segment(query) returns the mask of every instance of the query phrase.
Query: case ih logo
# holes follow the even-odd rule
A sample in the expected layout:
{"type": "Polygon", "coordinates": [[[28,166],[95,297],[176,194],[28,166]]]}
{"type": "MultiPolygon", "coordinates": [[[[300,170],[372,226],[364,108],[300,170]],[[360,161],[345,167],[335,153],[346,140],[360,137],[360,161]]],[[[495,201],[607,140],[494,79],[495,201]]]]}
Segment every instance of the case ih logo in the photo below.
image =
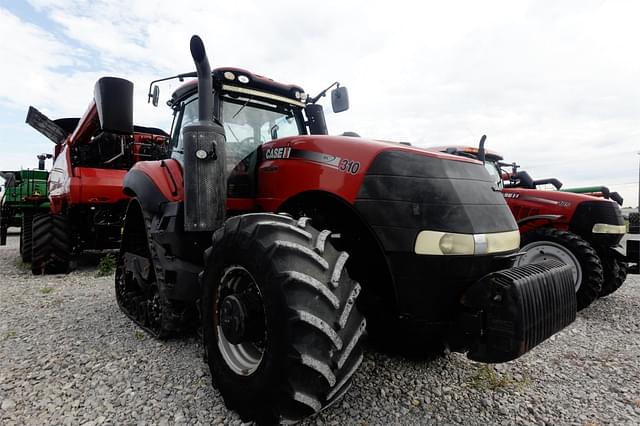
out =
{"type": "Polygon", "coordinates": [[[265,155],[265,159],[271,160],[272,159],[284,159],[289,158],[291,152],[291,148],[289,147],[280,147],[276,148],[273,148],[266,150],[265,155]]]}
{"type": "Polygon", "coordinates": [[[509,198],[516,199],[520,197],[520,195],[519,193],[515,193],[503,192],[504,198],[509,198]]]}

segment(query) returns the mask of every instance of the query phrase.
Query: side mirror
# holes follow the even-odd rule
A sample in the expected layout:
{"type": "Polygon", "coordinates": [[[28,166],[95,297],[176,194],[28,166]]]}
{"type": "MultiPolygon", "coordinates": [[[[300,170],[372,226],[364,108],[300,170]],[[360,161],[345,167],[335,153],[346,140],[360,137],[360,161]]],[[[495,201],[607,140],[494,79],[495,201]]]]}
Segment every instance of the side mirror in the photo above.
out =
{"type": "Polygon", "coordinates": [[[158,106],[158,103],[160,91],[159,86],[155,85],[153,88],[152,94],[150,96],[152,103],[153,106],[156,107],[158,106]]]}
{"type": "Polygon", "coordinates": [[[309,129],[310,134],[314,134],[327,135],[328,133],[324,114],[322,106],[318,104],[309,104],[305,107],[305,111],[307,118],[307,125],[309,129]]]}
{"type": "Polygon", "coordinates": [[[348,92],[346,87],[337,87],[336,89],[332,90],[331,95],[332,108],[334,113],[343,112],[349,108],[349,103],[348,92]]]}
{"type": "Polygon", "coordinates": [[[114,133],[129,134],[133,133],[133,83],[124,79],[112,77],[104,77],[99,79],[96,83],[94,91],[94,98],[97,110],[101,130],[114,133]]]}

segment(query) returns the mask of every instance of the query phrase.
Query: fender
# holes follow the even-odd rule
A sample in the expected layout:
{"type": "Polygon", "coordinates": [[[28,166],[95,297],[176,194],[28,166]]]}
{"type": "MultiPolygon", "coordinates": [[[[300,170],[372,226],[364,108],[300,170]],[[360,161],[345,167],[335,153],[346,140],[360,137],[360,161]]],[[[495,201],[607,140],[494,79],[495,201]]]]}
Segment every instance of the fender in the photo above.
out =
{"type": "Polygon", "coordinates": [[[541,215],[534,215],[523,218],[517,221],[518,226],[520,227],[527,223],[539,220],[555,221],[563,217],[563,215],[548,214],[545,214],[541,215]]]}
{"type": "Polygon", "coordinates": [[[169,202],[183,201],[184,197],[184,191],[182,170],[180,164],[174,159],[167,160],[137,162],[125,177],[123,185],[123,192],[130,196],[137,196],[144,210],[150,213],[156,214],[160,211],[163,205],[169,202]]]}

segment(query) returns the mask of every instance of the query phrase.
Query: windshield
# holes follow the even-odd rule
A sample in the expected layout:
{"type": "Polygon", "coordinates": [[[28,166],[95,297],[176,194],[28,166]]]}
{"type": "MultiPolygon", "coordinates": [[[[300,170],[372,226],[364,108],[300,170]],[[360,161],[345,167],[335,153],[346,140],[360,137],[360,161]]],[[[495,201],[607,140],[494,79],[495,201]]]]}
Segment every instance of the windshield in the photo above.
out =
{"type": "Polygon", "coordinates": [[[486,161],[484,165],[486,169],[489,173],[492,178],[493,182],[497,184],[498,189],[503,189],[504,184],[503,183],[501,173],[499,167],[496,163],[490,161],[486,161]]]}
{"type": "Polygon", "coordinates": [[[225,94],[222,98],[221,114],[226,136],[226,147],[228,157],[242,159],[253,151],[260,145],[266,142],[280,138],[302,134],[296,118],[294,107],[273,104],[243,96],[232,96],[225,94]]]}
{"type": "MultiPolygon", "coordinates": [[[[260,145],[275,139],[304,134],[304,128],[300,108],[290,105],[266,101],[245,95],[224,93],[221,98],[221,120],[224,127],[226,138],[227,164],[231,168],[254,151],[260,145]]],[[[182,116],[179,123],[174,130],[174,147],[182,146],[182,128],[191,122],[198,120],[198,98],[193,98],[184,104],[182,116]]]]}

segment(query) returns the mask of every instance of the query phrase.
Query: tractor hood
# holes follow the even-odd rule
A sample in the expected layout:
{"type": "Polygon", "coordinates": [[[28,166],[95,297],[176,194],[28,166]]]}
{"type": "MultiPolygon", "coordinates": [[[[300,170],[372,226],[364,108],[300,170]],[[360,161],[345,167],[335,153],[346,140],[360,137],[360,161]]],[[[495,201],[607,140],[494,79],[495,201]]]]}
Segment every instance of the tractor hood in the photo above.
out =
{"type": "MultiPolygon", "coordinates": [[[[626,231],[621,211],[616,202],[593,196],[559,191],[511,188],[503,190],[505,198],[514,215],[519,223],[529,222],[530,219],[540,215],[546,215],[557,216],[556,222],[587,240],[608,246],[617,244],[626,231]]],[[[531,222],[534,226],[536,222],[531,222]]]]}
{"type": "MultiPolygon", "coordinates": [[[[518,229],[501,193],[484,167],[479,161],[390,142],[350,137],[313,135],[284,138],[263,145],[260,170],[265,171],[262,190],[268,190],[271,185],[274,195],[291,194],[320,189],[337,195],[354,205],[357,211],[374,230],[387,251],[415,252],[418,235],[424,231],[432,234],[451,233],[484,238],[488,234],[512,233],[518,229]],[[274,184],[267,175],[277,169],[282,173],[273,173],[274,184]],[[292,171],[290,175],[286,172],[290,167],[292,171]]],[[[506,251],[513,251],[516,247],[512,243],[506,251]]]]}

